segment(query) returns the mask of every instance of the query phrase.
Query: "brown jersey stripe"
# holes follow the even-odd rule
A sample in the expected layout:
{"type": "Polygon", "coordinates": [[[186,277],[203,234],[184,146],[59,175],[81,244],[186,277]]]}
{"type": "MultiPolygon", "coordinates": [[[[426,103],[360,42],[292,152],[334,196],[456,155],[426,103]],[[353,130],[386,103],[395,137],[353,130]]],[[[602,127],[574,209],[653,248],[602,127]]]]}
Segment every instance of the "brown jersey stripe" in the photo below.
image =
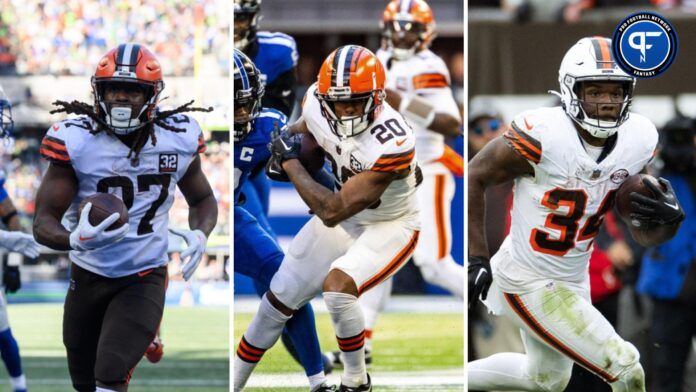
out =
{"type": "Polygon", "coordinates": [[[408,164],[412,162],[413,158],[414,157],[405,157],[403,158],[398,158],[387,160],[379,160],[372,166],[375,167],[385,167],[389,166],[398,165],[408,164]]]}
{"type": "Polygon", "coordinates": [[[410,161],[415,155],[414,151],[409,154],[404,156],[389,158],[384,158],[384,155],[377,160],[375,164],[391,164],[400,161],[410,161]]]}
{"type": "Polygon", "coordinates": [[[398,171],[410,168],[410,163],[405,163],[407,164],[394,165],[383,167],[374,167],[370,170],[380,172],[385,172],[398,171]]]}
{"type": "Polygon", "coordinates": [[[542,147],[541,143],[526,132],[523,131],[516,123],[512,122],[511,125],[512,128],[522,141],[523,141],[535,152],[539,155],[543,154],[542,153],[542,147]]]}
{"type": "Polygon", "coordinates": [[[411,154],[414,154],[415,150],[415,147],[405,152],[390,154],[382,154],[378,160],[395,158],[407,156],[411,154]]]}
{"type": "Polygon", "coordinates": [[[65,142],[63,140],[50,136],[46,135],[43,140],[46,141],[46,140],[62,146],[65,146],[65,142]]]}
{"type": "Polygon", "coordinates": [[[57,146],[51,142],[45,141],[41,144],[40,148],[42,148],[53,152],[59,155],[61,155],[69,158],[69,154],[68,154],[67,150],[59,148],[61,146],[57,146]]]}
{"type": "Polygon", "coordinates": [[[531,155],[520,143],[513,138],[508,137],[507,133],[503,135],[505,139],[506,144],[512,148],[516,152],[526,159],[533,162],[537,165],[541,160],[536,156],[531,155]]]}
{"type": "Polygon", "coordinates": [[[521,298],[517,295],[508,293],[503,293],[508,304],[522,320],[528,326],[548,344],[569,357],[577,363],[601,377],[607,382],[611,383],[617,380],[617,377],[613,376],[569,348],[545,329],[534,317],[525,306],[521,298]]]}

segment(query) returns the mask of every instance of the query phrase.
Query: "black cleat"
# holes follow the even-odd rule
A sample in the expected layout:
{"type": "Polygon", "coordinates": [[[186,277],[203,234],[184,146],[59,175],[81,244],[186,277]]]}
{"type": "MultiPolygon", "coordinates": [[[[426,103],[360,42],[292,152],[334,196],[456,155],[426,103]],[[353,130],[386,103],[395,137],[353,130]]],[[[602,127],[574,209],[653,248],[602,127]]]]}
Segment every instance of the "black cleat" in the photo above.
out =
{"type": "Polygon", "coordinates": [[[330,385],[324,384],[322,384],[322,385],[310,391],[311,392],[335,392],[337,391],[337,387],[334,385],[328,386],[330,385]]]}
{"type": "Polygon", "coordinates": [[[341,384],[339,389],[338,392],[371,392],[372,390],[371,379],[369,374],[367,374],[367,383],[361,385],[357,387],[351,387],[345,386],[341,384]]]}
{"type": "MultiPolygon", "coordinates": [[[[336,369],[343,369],[344,365],[342,360],[341,351],[337,350],[332,352],[326,352],[323,356],[331,360],[331,370],[336,369]]],[[[366,368],[370,370],[372,363],[372,359],[371,350],[365,347],[365,360],[366,368]]],[[[328,375],[327,368],[325,363],[325,373],[328,375]]]]}

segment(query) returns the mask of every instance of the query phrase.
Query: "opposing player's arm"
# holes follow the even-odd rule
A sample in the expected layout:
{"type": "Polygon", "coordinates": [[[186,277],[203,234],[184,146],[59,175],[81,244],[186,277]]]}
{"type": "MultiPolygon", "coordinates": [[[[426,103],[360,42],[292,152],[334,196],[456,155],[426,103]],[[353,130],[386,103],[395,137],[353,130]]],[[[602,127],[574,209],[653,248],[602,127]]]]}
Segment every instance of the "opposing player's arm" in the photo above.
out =
{"type": "Polygon", "coordinates": [[[459,118],[448,113],[440,111],[429,101],[426,98],[416,95],[406,98],[398,91],[391,89],[386,89],[386,101],[393,107],[397,109],[408,118],[412,120],[418,122],[427,127],[427,129],[447,136],[454,137],[461,135],[461,122],[459,118]]]}
{"type": "Polygon", "coordinates": [[[9,231],[17,231],[21,230],[21,227],[17,213],[17,210],[12,201],[9,197],[5,197],[0,204],[0,218],[5,226],[9,231]]]}
{"type": "Polygon", "coordinates": [[[468,165],[468,212],[469,244],[468,248],[469,256],[482,256],[488,258],[489,254],[485,230],[485,191],[488,187],[504,183],[524,175],[534,175],[534,169],[527,160],[509,146],[502,136],[494,139],[472,158],[468,165]]]}
{"type": "Polygon", "coordinates": [[[48,168],[43,178],[36,197],[36,211],[33,226],[34,237],[37,242],[55,250],[70,250],[70,233],[61,223],[61,219],[69,207],[78,190],[78,182],[74,170],[70,166],[51,163],[48,168]]]}
{"type": "Polygon", "coordinates": [[[218,212],[217,202],[212,189],[201,167],[200,156],[197,155],[190,164],[186,172],[178,182],[178,186],[185,198],[189,207],[189,225],[191,230],[200,230],[208,236],[216,225],[218,212]]]}
{"type": "Polygon", "coordinates": [[[388,172],[364,171],[352,177],[347,181],[339,192],[335,193],[314,180],[311,176],[297,159],[289,159],[282,163],[283,168],[288,175],[301,197],[309,207],[323,222],[327,227],[333,227],[363,210],[375,203],[380,197],[392,181],[404,175],[399,172],[388,172]]]}

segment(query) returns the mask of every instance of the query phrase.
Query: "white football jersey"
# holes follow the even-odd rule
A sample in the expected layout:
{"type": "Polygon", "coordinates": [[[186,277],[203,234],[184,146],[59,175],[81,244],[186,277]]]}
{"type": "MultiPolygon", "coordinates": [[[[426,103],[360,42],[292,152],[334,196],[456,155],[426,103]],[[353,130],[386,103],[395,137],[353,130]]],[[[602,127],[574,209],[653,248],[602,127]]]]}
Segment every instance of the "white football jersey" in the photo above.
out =
{"type": "Polygon", "coordinates": [[[316,84],[308,89],[303,107],[302,114],[309,130],[326,153],[326,157],[330,164],[339,189],[352,176],[365,170],[386,171],[402,170],[407,168],[411,171],[406,178],[395,180],[389,185],[380,198],[374,205],[349,218],[348,221],[363,224],[383,221],[404,220],[414,220],[413,229],[418,229],[418,210],[415,192],[422,176],[417,166],[415,156],[415,138],[413,132],[401,115],[383,101],[382,108],[369,128],[354,137],[341,139],[332,131],[328,122],[321,113],[320,103],[314,95],[316,84]]]}
{"type": "Polygon", "coordinates": [[[185,173],[196,154],[205,150],[202,132],[195,119],[183,114],[178,114],[165,120],[170,124],[186,132],[175,132],[154,126],[157,142],[154,146],[150,138],[141,150],[137,161],[127,158],[130,148],[114,136],[110,136],[104,131],[95,134],[89,133],[94,123],[89,118],[81,117],[61,121],[50,127],[41,145],[41,154],[56,164],[71,165],[78,179],[78,192],[63,219],[64,224],[71,232],[77,225],[79,204],[85,198],[99,192],[113,194],[122,199],[128,208],[130,229],[125,238],[118,242],[93,251],[70,251],[70,259],[82,268],[106,277],[120,277],[167,264],[168,232],[168,212],[173,203],[177,183],[185,173]]]}
{"type": "MultiPolygon", "coordinates": [[[[450,88],[450,74],[443,60],[429,50],[420,51],[408,59],[404,60],[398,60],[392,59],[390,50],[379,49],[376,54],[384,66],[387,73],[386,87],[408,95],[417,95],[425,98],[434,105],[436,112],[445,113],[460,119],[460,114],[450,88]]],[[[423,164],[439,159],[444,153],[444,136],[409,122],[414,130],[416,138],[416,148],[418,152],[418,161],[423,164]]]]}
{"type": "Polygon", "coordinates": [[[607,146],[597,162],[588,155],[573,122],[560,107],[524,111],[516,117],[503,137],[513,149],[528,160],[534,169],[534,176],[525,176],[515,179],[511,231],[500,251],[511,254],[504,265],[497,265],[496,273],[501,279],[500,284],[504,291],[515,292],[523,288],[528,289],[536,282],[552,279],[576,282],[585,281],[594,238],[597,234],[605,213],[612,208],[617,189],[628,176],[639,173],[654,156],[658,135],[654,125],[646,117],[633,113],[608,142],[614,144],[613,149],[607,146]]]}

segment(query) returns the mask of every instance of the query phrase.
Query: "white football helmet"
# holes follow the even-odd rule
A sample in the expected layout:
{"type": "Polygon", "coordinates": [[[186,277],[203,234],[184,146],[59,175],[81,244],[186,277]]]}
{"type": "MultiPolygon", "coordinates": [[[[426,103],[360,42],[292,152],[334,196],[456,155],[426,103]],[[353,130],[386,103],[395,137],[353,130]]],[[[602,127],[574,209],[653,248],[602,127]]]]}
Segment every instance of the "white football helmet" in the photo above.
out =
{"type": "Polygon", "coordinates": [[[563,108],[570,118],[596,138],[607,138],[615,134],[619,126],[629,118],[629,110],[635,86],[636,79],[626,73],[618,67],[613,57],[610,39],[603,37],[587,37],[581,39],[567,51],[563,59],[559,71],[560,92],[550,91],[561,98],[563,108]],[[610,121],[589,117],[582,106],[583,101],[578,95],[580,83],[587,81],[612,81],[624,83],[624,99],[621,104],[619,115],[615,121],[610,121]]]}

